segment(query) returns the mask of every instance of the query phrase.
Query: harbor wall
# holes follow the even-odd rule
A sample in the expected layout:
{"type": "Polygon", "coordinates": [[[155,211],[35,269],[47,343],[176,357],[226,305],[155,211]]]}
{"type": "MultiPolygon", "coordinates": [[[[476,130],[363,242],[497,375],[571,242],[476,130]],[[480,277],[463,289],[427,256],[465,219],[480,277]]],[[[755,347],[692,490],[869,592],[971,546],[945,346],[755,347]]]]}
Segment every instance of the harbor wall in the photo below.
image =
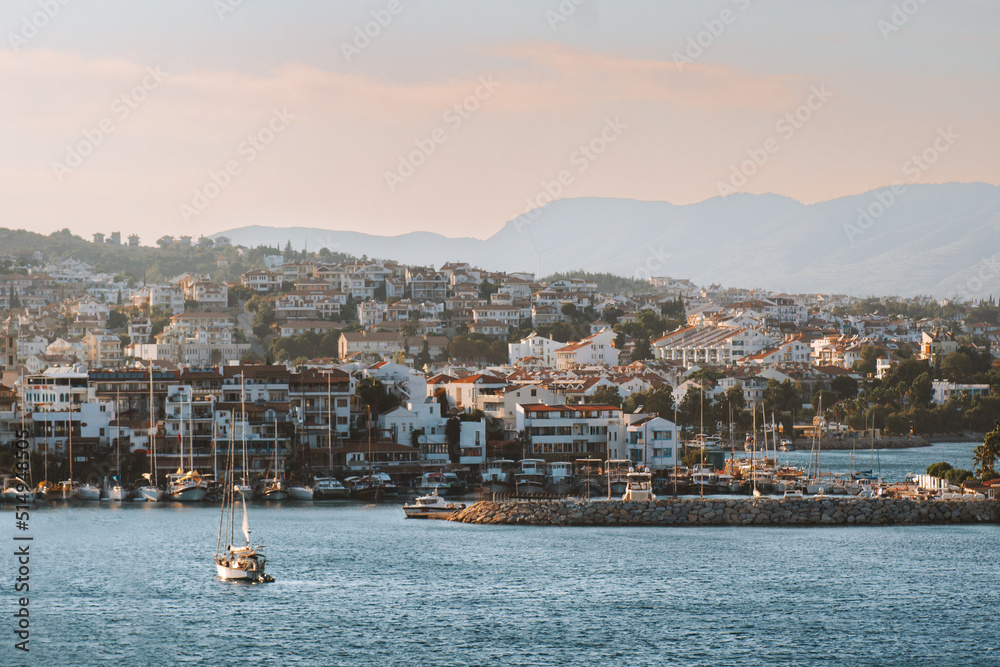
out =
{"type": "Polygon", "coordinates": [[[772,525],[783,526],[850,525],[902,525],[1000,523],[1000,500],[955,500],[833,497],[815,498],[699,499],[660,499],[654,502],[624,502],[619,500],[581,501],[576,500],[479,502],[452,516],[450,520],[464,523],[554,526],[624,525],[637,526],[703,526],[772,525]]]}

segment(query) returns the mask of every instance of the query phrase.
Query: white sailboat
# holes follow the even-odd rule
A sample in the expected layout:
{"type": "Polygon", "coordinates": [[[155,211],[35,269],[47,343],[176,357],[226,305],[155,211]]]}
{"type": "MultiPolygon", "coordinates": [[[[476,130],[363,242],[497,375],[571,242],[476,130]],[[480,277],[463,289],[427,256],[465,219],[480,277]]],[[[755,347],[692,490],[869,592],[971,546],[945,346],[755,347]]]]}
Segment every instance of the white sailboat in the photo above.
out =
{"type": "MultiPolygon", "coordinates": [[[[179,466],[176,472],[168,475],[167,493],[173,500],[181,502],[199,502],[205,499],[208,489],[207,481],[194,469],[193,452],[193,428],[189,428],[189,443],[190,469],[186,473],[183,469],[184,459],[183,418],[183,401],[179,421],[180,431],[178,435],[180,444],[180,457],[179,466]]],[[[193,405],[189,400],[189,410],[193,412],[193,405]]]]}
{"type": "Polygon", "coordinates": [[[227,473],[222,487],[223,491],[219,530],[216,551],[214,558],[218,577],[223,580],[239,580],[257,583],[273,581],[273,577],[265,573],[267,558],[262,546],[252,546],[250,537],[251,533],[245,495],[234,486],[233,463],[233,452],[231,447],[228,458],[227,473]],[[236,532],[235,521],[237,501],[242,507],[241,532],[244,538],[242,546],[235,545],[236,532]]]}
{"type": "Polygon", "coordinates": [[[129,496],[129,491],[122,484],[121,477],[120,438],[121,430],[120,428],[119,395],[116,389],[116,402],[115,409],[116,431],[115,439],[116,447],[116,459],[117,475],[113,480],[115,483],[108,488],[108,498],[112,501],[125,501],[129,496]]]}
{"type": "Polygon", "coordinates": [[[163,491],[158,487],[156,460],[155,427],[155,416],[153,392],[153,367],[151,361],[149,367],[149,430],[148,435],[150,443],[150,472],[141,476],[146,480],[146,484],[138,486],[136,498],[150,502],[159,502],[163,497],[163,491]]]}

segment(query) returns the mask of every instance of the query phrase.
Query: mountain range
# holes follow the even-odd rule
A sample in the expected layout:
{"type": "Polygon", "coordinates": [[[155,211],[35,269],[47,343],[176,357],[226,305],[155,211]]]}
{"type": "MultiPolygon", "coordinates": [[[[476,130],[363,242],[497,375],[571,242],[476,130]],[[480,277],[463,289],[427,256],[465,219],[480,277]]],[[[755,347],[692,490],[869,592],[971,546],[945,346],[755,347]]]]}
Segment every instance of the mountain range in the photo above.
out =
{"type": "Polygon", "coordinates": [[[464,261],[488,270],[529,271],[539,276],[578,269],[635,277],[666,276],[689,279],[700,285],[759,287],[775,291],[974,298],[1000,293],[1000,187],[982,183],[951,183],[943,184],[906,184],[808,205],[774,194],[735,194],[686,205],[612,198],[560,199],[510,221],[488,239],[452,238],[429,232],[416,232],[392,237],[316,228],[249,226],[215,234],[229,237],[234,244],[305,247],[395,260],[409,264],[438,266],[449,261],[464,261]]]}

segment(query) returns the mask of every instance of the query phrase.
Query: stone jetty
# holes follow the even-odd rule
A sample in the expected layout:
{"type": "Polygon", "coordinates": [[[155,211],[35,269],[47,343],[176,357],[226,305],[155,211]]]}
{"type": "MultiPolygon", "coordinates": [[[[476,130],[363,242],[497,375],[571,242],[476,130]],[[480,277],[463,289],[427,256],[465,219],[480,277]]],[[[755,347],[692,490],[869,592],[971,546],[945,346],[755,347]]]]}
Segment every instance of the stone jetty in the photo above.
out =
{"type": "Polygon", "coordinates": [[[610,525],[646,526],[817,526],[959,524],[984,523],[1000,523],[1000,500],[956,500],[836,497],[808,497],[802,498],[715,499],[683,498],[660,499],[654,502],[625,502],[618,500],[579,501],[575,500],[478,502],[452,516],[450,520],[464,523],[554,526],[587,526],[610,525]]]}

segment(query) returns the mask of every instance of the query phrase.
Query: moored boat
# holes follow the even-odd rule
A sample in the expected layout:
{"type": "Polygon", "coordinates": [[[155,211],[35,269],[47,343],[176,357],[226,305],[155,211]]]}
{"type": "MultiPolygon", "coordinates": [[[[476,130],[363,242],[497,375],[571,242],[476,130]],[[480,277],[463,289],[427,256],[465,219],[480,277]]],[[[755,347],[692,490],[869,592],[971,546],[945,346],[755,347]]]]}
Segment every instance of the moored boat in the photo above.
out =
{"type": "Polygon", "coordinates": [[[487,462],[485,469],[482,475],[483,490],[488,493],[509,493],[513,488],[513,471],[516,464],[513,460],[501,459],[495,459],[487,462]]]}
{"type": "Polygon", "coordinates": [[[289,498],[293,500],[306,501],[311,501],[314,497],[314,490],[312,486],[306,485],[293,485],[295,486],[290,486],[288,490],[289,498]]]}
{"type": "Polygon", "coordinates": [[[634,471],[627,473],[627,488],[621,500],[625,501],[653,502],[657,499],[652,489],[652,477],[650,472],[646,471],[634,471]]]}
{"type": "Polygon", "coordinates": [[[439,496],[435,491],[427,495],[417,497],[412,505],[404,505],[403,508],[407,518],[416,518],[447,517],[465,508],[465,504],[450,502],[439,496]]]}
{"type": "Polygon", "coordinates": [[[207,494],[207,483],[195,470],[185,473],[180,471],[169,475],[166,494],[170,499],[180,502],[200,502],[204,500],[207,494]]]}
{"type": "Polygon", "coordinates": [[[552,462],[548,467],[547,486],[550,493],[561,495],[567,494],[572,491],[573,485],[573,464],[570,462],[552,462]]]}
{"type": "Polygon", "coordinates": [[[543,493],[545,489],[546,469],[546,462],[541,459],[524,459],[518,462],[518,468],[514,474],[515,488],[516,495],[538,494],[543,493]]]}
{"type": "Polygon", "coordinates": [[[313,499],[318,500],[344,499],[349,497],[349,491],[346,486],[337,479],[333,477],[315,477],[313,484],[313,499]]]}

